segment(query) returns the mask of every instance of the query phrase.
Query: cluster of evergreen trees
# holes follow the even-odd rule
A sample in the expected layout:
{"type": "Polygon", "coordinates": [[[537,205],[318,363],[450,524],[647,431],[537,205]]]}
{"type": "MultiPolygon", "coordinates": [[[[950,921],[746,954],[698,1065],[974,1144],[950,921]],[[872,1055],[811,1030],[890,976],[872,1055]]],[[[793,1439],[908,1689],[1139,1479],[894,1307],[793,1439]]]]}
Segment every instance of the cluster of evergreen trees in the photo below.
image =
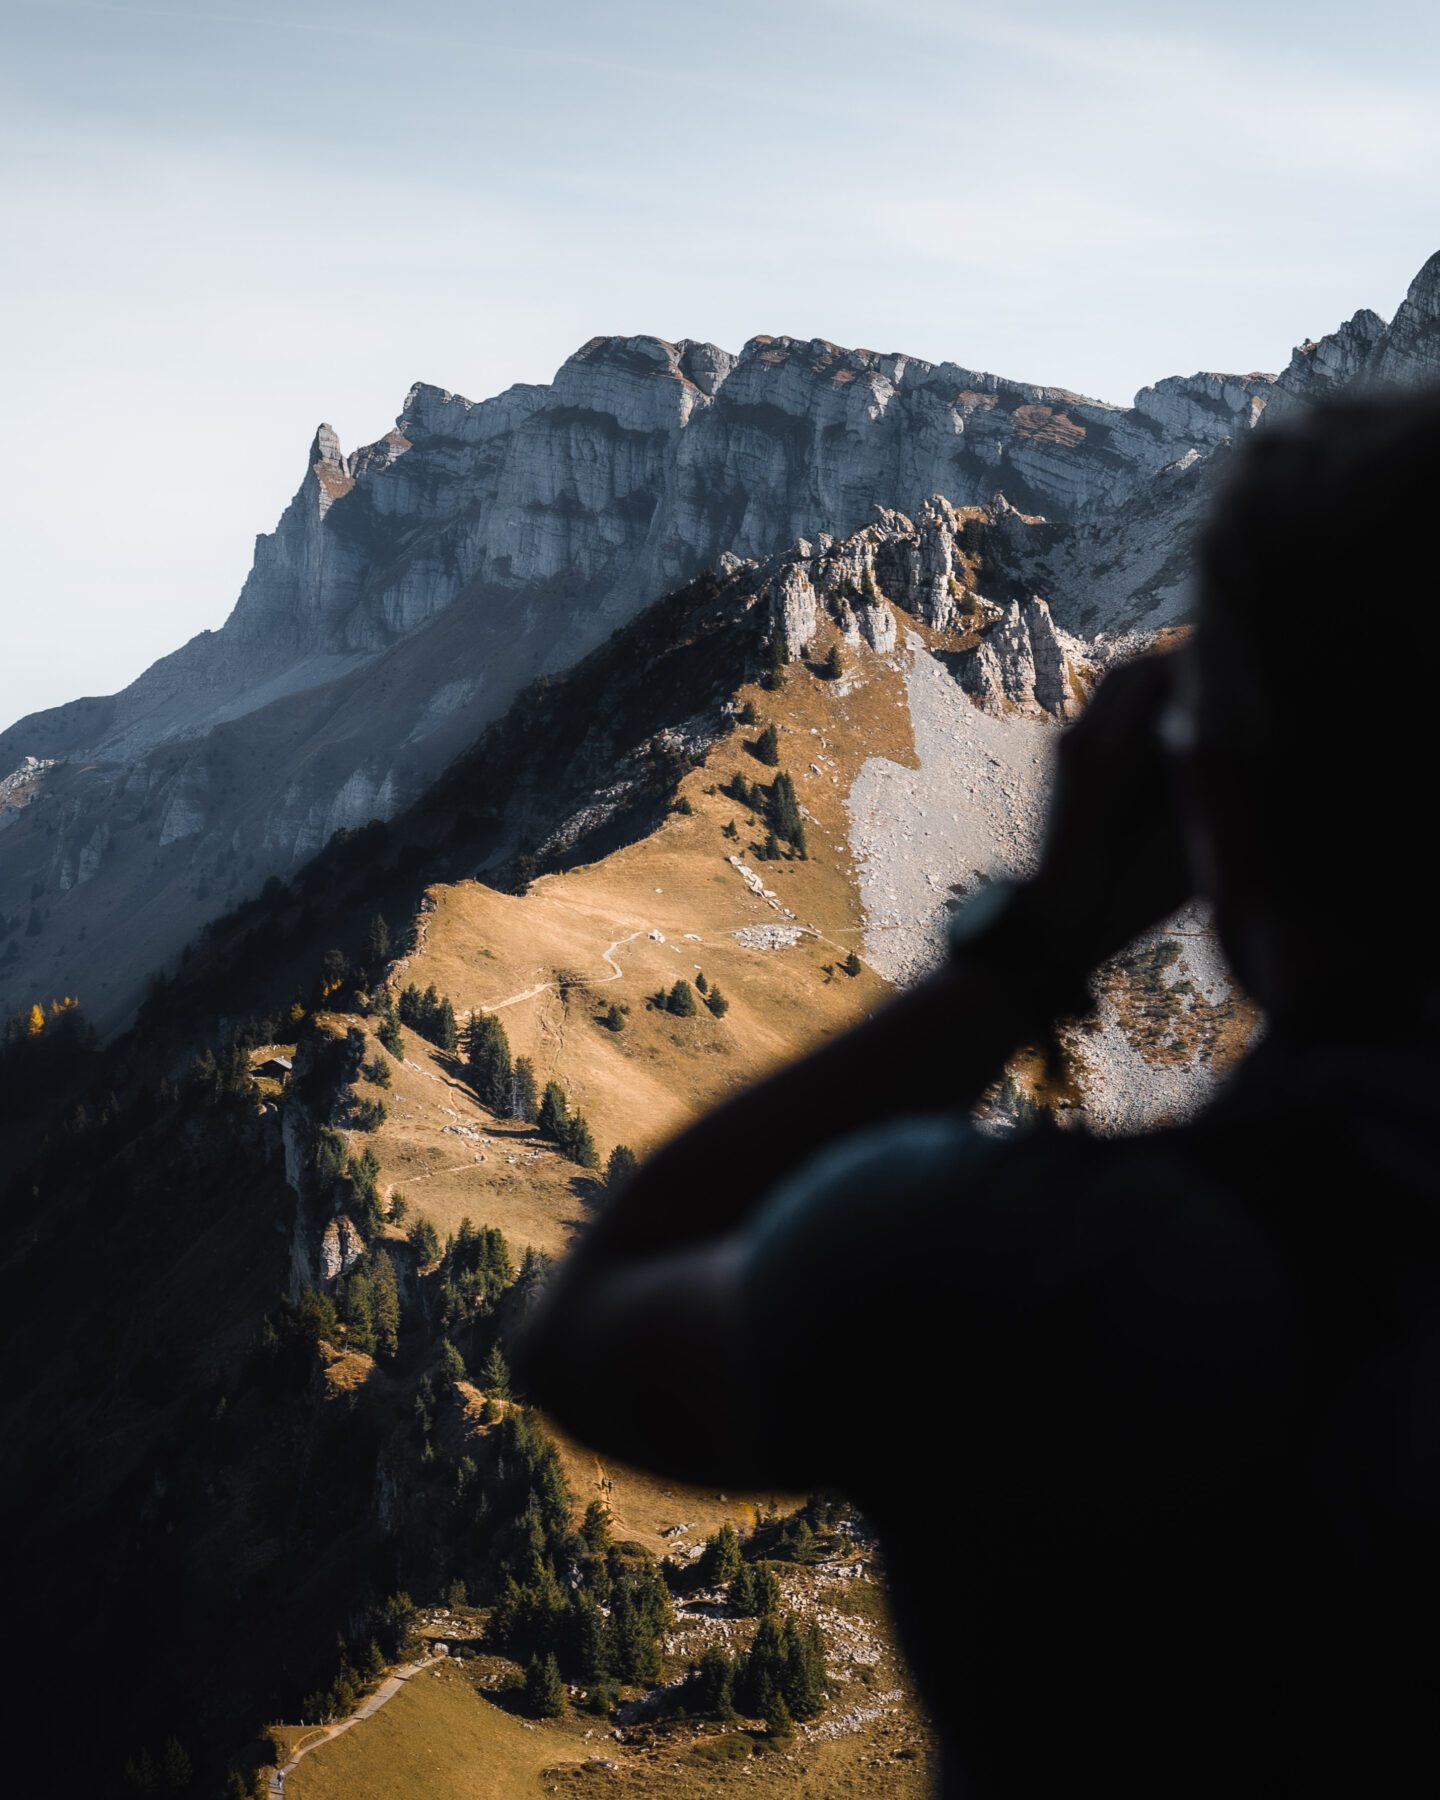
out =
{"type": "Polygon", "coordinates": [[[729,1011],[729,1002],[717,986],[713,988],[700,971],[693,987],[687,980],[678,979],[669,990],[662,989],[649,998],[652,1007],[678,1017],[697,1017],[700,1002],[697,998],[697,992],[707,1008],[717,1019],[729,1011]]]}
{"type": "Polygon", "coordinates": [[[578,1109],[572,1112],[564,1093],[558,1084],[552,1081],[546,1084],[538,1112],[537,1125],[541,1132],[554,1141],[563,1154],[584,1169],[594,1172],[600,1168],[600,1158],[588,1123],[578,1109]]]}
{"type": "Polygon", "coordinates": [[[434,985],[430,984],[422,993],[414,983],[406,985],[399,998],[398,1015],[401,1023],[409,1026],[442,1051],[457,1050],[459,1039],[455,1015],[450,998],[439,995],[434,985]]]}
{"type": "Polygon", "coordinates": [[[608,1712],[622,1683],[643,1684],[657,1680],[661,1670],[660,1641],[674,1619],[669,1593],[658,1565],[640,1545],[612,1543],[609,1519],[600,1503],[592,1501],[577,1532],[540,1493],[523,1520],[524,1540],[518,1543],[490,1621],[490,1635],[497,1648],[528,1666],[526,1693],[531,1706],[542,1714],[555,1704],[558,1685],[565,1675],[589,1689],[592,1709],[608,1712]]]}
{"type": "Polygon", "coordinates": [[[805,860],[808,852],[804,823],[793,779],[782,770],[768,789],[759,781],[752,784],[742,772],[736,772],[727,791],[738,803],[750,809],[768,828],[767,840],[758,853],[763,859],[776,860],[782,855],[782,842],[788,842],[793,855],[805,860]]]}
{"type": "MultiPolygon", "coordinates": [[[[334,1299],[323,1291],[308,1287],[303,1291],[296,1315],[299,1329],[305,1340],[312,1344],[322,1340],[392,1361],[398,1355],[401,1319],[399,1291],[394,1262],[387,1248],[378,1245],[339,1279],[334,1299]]],[[[273,1319],[265,1321],[266,1347],[278,1346],[278,1328],[273,1319]]]]}
{"type": "Polygon", "coordinates": [[[512,1059],[508,1038],[503,1025],[495,1014],[478,1012],[472,1015],[465,1029],[463,1040],[467,1077],[481,1102],[498,1117],[534,1123],[538,1116],[537,1085],[533,1065],[527,1057],[512,1059]]]}
{"type": "Polygon", "coordinates": [[[695,1666],[680,1693],[679,1709],[688,1715],[725,1720],[739,1715],[763,1719],[773,1737],[788,1736],[792,1721],[815,1718],[823,1708],[828,1689],[824,1643],[817,1620],[804,1624],[792,1613],[782,1617],[772,1611],[762,1617],[749,1649],[731,1657],[720,1646],[711,1646],[695,1666]]]}
{"type": "Polygon", "coordinates": [[[751,1560],[733,1527],[726,1523],[709,1539],[688,1577],[703,1588],[724,1588],[728,1605],[735,1614],[760,1620],[751,1647],[733,1658],[717,1646],[708,1650],[690,1674],[681,1695],[681,1710],[692,1715],[723,1719],[739,1714],[763,1719],[774,1734],[787,1734],[792,1720],[814,1717],[822,1708],[828,1687],[822,1637],[817,1622],[804,1625],[792,1614],[782,1614],[783,1593],[777,1575],[766,1560],[752,1560],[755,1549],[773,1553],[817,1542],[816,1521],[832,1527],[837,1516],[836,1503],[825,1497],[811,1501],[784,1521],[764,1525],[751,1541],[751,1560]]]}

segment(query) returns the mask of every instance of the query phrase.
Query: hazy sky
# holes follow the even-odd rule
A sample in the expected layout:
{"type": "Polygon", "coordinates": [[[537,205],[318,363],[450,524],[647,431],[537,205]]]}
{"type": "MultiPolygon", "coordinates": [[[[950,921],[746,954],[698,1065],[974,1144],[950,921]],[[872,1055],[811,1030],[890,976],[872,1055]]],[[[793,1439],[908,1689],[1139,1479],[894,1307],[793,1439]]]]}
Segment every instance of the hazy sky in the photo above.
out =
{"type": "Polygon", "coordinates": [[[733,349],[758,331],[814,336],[960,362],[1121,400],[1163,373],[1279,367],[1299,336],[1322,333],[1362,304],[1389,314],[1440,237],[1440,9],[1422,3],[1143,5],[912,0],[528,0],[0,0],[0,240],[4,247],[0,723],[82,693],[112,691],[197,630],[220,624],[241,587],[256,532],[270,528],[297,484],[314,425],[329,419],[348,448],[382,434],[417,377],[479,398],[518,380],[543,379],[595,332],[707,337],[733,349]]]}

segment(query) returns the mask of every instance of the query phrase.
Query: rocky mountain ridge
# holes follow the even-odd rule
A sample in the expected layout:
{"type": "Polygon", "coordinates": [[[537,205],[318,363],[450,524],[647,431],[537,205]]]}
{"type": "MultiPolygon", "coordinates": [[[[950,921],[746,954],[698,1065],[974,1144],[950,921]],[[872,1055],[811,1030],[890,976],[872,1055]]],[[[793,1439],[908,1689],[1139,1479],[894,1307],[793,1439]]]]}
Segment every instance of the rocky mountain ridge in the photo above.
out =
{"type": "MultiPolygon", "coordinates": [[[[24,809],[0,808],[0,999],[7,1011],[38,992],[80,990],[105,1028],[124,1020],[143,981],[204,918],[311,854],[336,829],[395,814],[538,673],[567,667],[645,604],[703,568],[780,557],[798,543],[846,542],[893,510],[919,526],[902,602],[939,629],[957,625],[966,582],[940,509],[988,508],[988,559],[1008,572],[991,599],[1007,620],[972,677],[994,701],[1056,693],[1051,627],[1084,639],[1171,624],[1184,608],[1188,532],[1202,508],[1217,451],[1265,414],[1350,381],[1432,379],[1440,370],[1440,258],[1431,258],[1390,325],[1363,311],[1319,342],[1306,339],[1280,376],[1203,374],[1160,380],[1124,408],[947,364],[785,337],[754,337],[737,356],[707,344],[642,337],[592,339],[545,385],[520,385],[481,403],[420,383],[409,392],[393,432],[348,455],[327,426],[317,432],[298,493],[257,555],[230,620],[157,664],[122,693],[34,714],[0,735],[0,779],[11,780],[33,759],[24,809]]],[[[836,587],[853,629],[877,647],[886,623],[865,595],[865,551],[853,567],[788,577],[786,636],[836,587]]]]}

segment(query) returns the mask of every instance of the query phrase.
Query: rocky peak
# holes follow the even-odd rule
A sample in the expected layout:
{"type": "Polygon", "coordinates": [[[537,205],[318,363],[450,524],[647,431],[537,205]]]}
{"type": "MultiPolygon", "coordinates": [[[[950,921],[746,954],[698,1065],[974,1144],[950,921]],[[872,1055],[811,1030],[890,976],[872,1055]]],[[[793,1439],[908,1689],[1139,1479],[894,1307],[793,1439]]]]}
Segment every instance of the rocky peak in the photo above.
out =
{"type": "Polygon", "coordinates": [[[1387,383],[1428,384],[1440,380],[1440,251],[1429,258],[1411,283],[1406,296],[1364,371],[1387,383]]]}
{"type": "Polygon", "coordinates": [[[734,361],[715,346],[690,343],[678,344],[645,335],[630,337],[594,337],[564,363],[554,379],[549,405],[556,409],[576,408],[613,417],[624,429],[640,432],[676,429],[686,424],[696,407],[708,403],[734,361]],[[699,383],[689,374],[692,367],[704,378],[699,383]]]}
{"type": "Polygon", "coordinates": [[[682,339],[677,346],[680,353],[680,366],[685,376],[708,397],[713,398],[721,385],[734,368],[737,358],[731,353],[709,343],[682,339]]]}
{"type": "Polygon", "coordinates": [[[331,425],[322,422],[317,429],[310,451],[310,470],[318,491],[318,510],[322,518],[335,501],[351,491],[354,485],[353,462],[343,454],[338,436],[331,425]]]}
{"type": "Polygon", "coordinates": [[[1179,440],[1189,447],[1208,450],[1256,424],[1275,386],[1276,376],[1258,371],[1242,375],[1202,372],[1184,377],[1169,377],[1141,390],[1135,397],[1134,412],[1160,428],[1168,437],[1179,440]]]}
{"type": "Polygon", "coordinates": [[[1022,601],[1013,601],[994,619],[959,665],[960,684],[981,708],[997,715],[1018,713],[1063,721],[1078,713],[1083,690],[1080,684],[1079,645],[1056,627],[1046,602],[1036,594],[1022,601]]]}
{"type": "Polygon", "coordinates": [[[1289,363],[1279,376],[1269,410],[1278,416],[1295,404],[1312,401],[1360,379],[1375,356],[1387,329],[1384,319],[1370,309],[1361,309],[1334,331],[1317,340],[1307,338],[1295,347],[1289,363]]]}

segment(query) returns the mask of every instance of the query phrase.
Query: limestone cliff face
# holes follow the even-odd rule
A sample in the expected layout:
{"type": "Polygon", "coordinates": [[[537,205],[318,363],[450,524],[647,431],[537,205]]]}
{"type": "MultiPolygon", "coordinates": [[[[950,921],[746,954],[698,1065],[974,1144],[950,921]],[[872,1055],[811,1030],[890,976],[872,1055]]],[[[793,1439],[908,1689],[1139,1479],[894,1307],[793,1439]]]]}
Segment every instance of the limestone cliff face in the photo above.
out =
{"type": "Polygon", "coordinates": [[[147,971],[165,962],[197,924],[311,853],[333,832],[401,809],[535,674],[567,667],[643,606],[706,567],[781,559],[803,541],[804,563],[777,569],[770,599],[792,653],[801,652],[824,608],[853,642],[893,646],[896,607],[940,631],[988,628],[971,674],[977,697],[1048,708],[1059,678],[1046,635],[1147,630],[1175,619],[1185,604],[1188,537],[1215,453],[1266,410],[1351,381],[1440,376],[1440,257],[1425,266],[1390,325],[1362,312],[1329,337],[1302,345],[1282,376],[1201,374],[1157,381],[1125,408],[944,363],[787,337],[753,337],[737,356],[710,344],[638,336],[592,338],[544,385],[519,385],[480,403],[423,383],[410,389],[392,432],[348,454],[327,425],[317,430],[297,493],[274,530],[258,539],[253,567],[226,626],[195,638],[119,694],[34,714],[0,735],[0,774],[48,765],[14,785],[30,804],[0,808],[0,1007],[78,988],[104,1024],[122,1019],[147,971]],[[988,591],[977,594],[964,543],[983,532],[988,591]]]}

